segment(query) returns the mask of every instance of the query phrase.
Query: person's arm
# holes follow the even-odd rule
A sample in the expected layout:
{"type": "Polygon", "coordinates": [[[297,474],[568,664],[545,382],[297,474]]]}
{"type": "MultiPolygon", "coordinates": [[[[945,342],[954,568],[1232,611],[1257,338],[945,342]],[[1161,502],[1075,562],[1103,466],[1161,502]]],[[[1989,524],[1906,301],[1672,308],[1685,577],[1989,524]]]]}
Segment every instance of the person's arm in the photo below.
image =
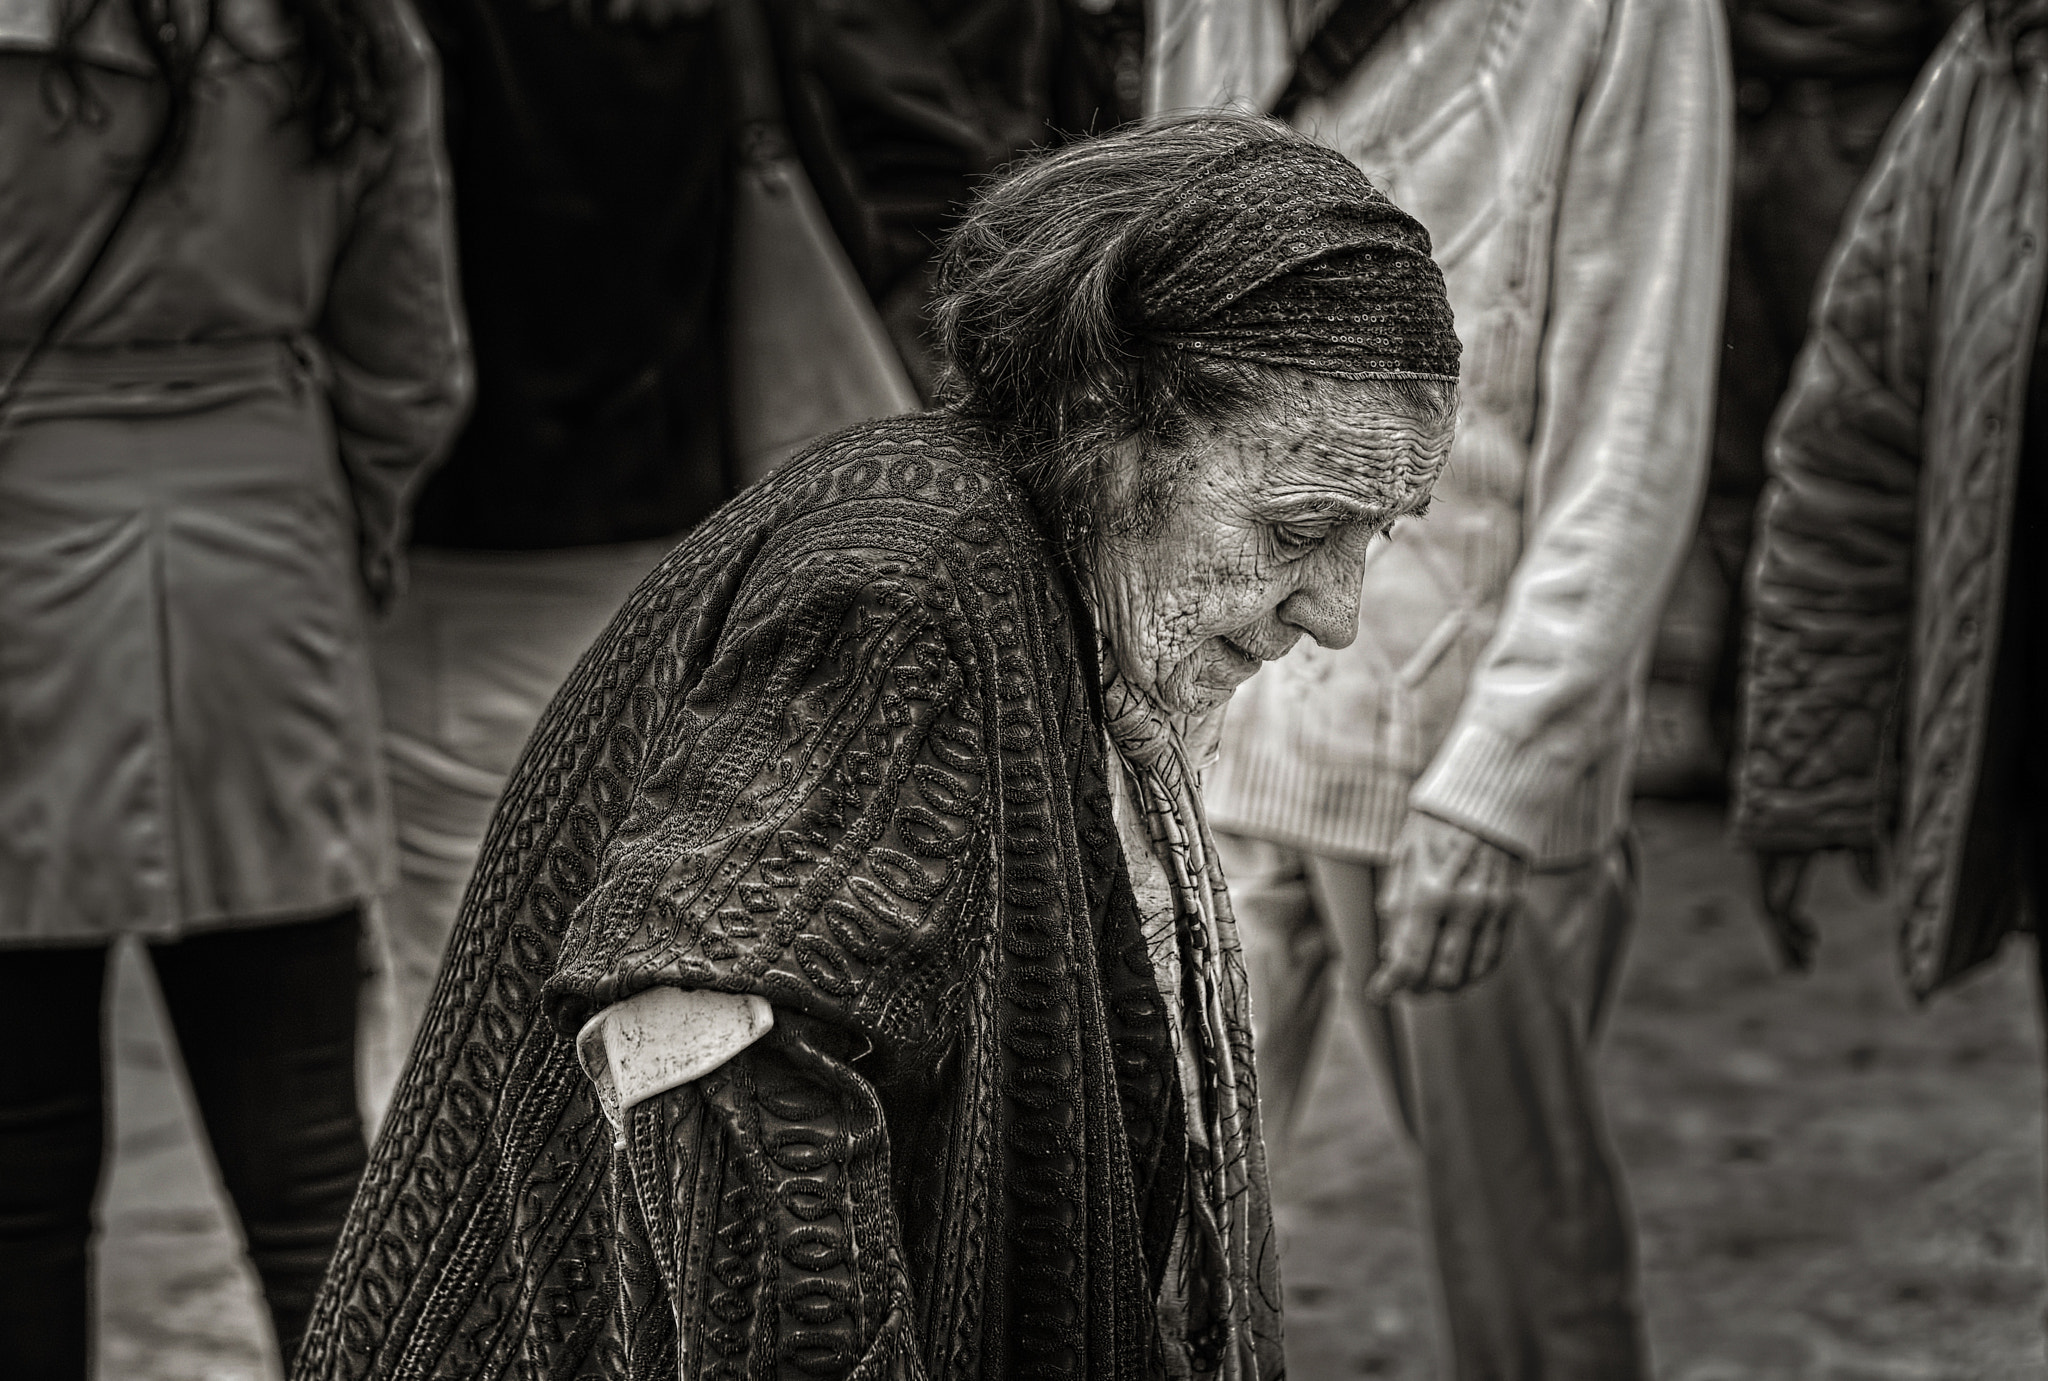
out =
{"type": "Polygon", "coordinates": [[[894,1206],[889,1135],[880,1098],[851,1062],[860,1047],[831,1025],[790,1013],[757,1041],[697,1080],[640,1102],[628,1110],[613,1171],[624,1239],[644,1244],[666,1299],[621,1273],[625,1315],[659,1309],[672,1319],[677,1363],[658,1368],[685,1381],[742,1373],[791,1379],[918,1376],[913,1297],[894,1206]]]}
{"type": "Polygon", "coordinates": [[[419,484],[451,438],[471,398],[473,380],[456,274],[450,180],[442,138],[438,65],[418,20],[404,0],[391,0],[382,8],[393,31],[386,39],[387,74],[395,89],[395,106],[388,134],[357,136],[381,142],[363,179],[316,331],[332,372],[328,387],[340,453],[357,514],[364,581],[374,603],[384,606],[397,593],[409,510],[419,484]]]}
{"type": "Polygon", "coordinates": [[[1940,209],[1947,199],[1937,180],[1957,164],[1957,85],[1966,78],[1954,56],[1968,22],[1958,25],[1903,107],[1845,221],[1818,292],[1812,326],[1765,446],[1769,480],[1759,508],[1750,564],[1738,748],[1734,764],[1730,815],[1735,835],[1759,854],[1762,907],[1783,961],[1792,968],[1808,968],[1818,933],[1799,910],[1800,891],[1813,854],[1838,848],[1855,852],[1866,883],[1876,883],[1875,856],[1889,832],[1893,747],[1912,617],[1912,575],[1940,209]]]}
{"type": "Polygon", "coordinates": [[[960,1013],[947,1005],[980,941],[992,786],[971,747],[983,729],[954,584],[925,557],[824,551],[794,569],[767,559],[731,594],[729,630],[693,689],[672,757],[645,780],[632,822],[603,860],[547,990],[559,1030],[583,1032],[582,1065],[624,1145],[614,1159],[621,1257],[645,1253],[651,1276],[622,1275],[621,1309],[634,1366],[664,1371],[662,1349],[680,1348],[681,1375],[885,1376],[909,1345],[914,1308],[880,1089],[948,1057],[960,1013]]]}
{"type": "Polygon", "coordinates": [[[1538,402],[1527,497],[1533,519],[1493,637],[1475,669],[1453,730],[1411,795],[1411,816],[1388,883],[1389,939],[1375,990],[1456,987],[1490,967],[1523,873],[1513,861],[1540,858],[1553,813],[1612,740],[1620,687],[1635,669],[1690,538],[1705,477],[1720,326],[1732,137],[1727,48],[1721,7],[1712,0],[1617,0],[1591,85],[1581,103],[1559,193],[1549,312],[1537,379],[1538,402]]]}
{"type": "Polygon", "coordinates": [[[1617,688],[1640,657],[1689,542],[1705,477],[1720,329],[1732,133],[1721,7],[1710,0],[1618,0],[1594,84],[1584,98],[1560,190],[1551,293],[1537,382],[1538,407],[1526,500],[1534,517],[1493,638],[1479,661],[1451,734],[1413,794],[1411,804],[1527,857],[1538,854],[1552,811],[1611,740],[1617,688]]]}
{"type": "MultiPolygon", "coordinates": [[[[1912,613],[1911,563],[1920,470],[1933,225],[1910,211],[1934,200],[1923,185],[1921,139],[1897,129],[1847,218],[1820,290],[1813,325],[1765,448],[1769,479],[1759,508],[1749,574],[1740,752],[1736,763],[1733,820],[1738,836],[1755,847],[1778,851],[1876,847],[1886,830],[1885,741],[1894,717],[1912,613]]],[[[1905,123],[1911,125],[1918,102],[1908,102],[1905,123]]]]}

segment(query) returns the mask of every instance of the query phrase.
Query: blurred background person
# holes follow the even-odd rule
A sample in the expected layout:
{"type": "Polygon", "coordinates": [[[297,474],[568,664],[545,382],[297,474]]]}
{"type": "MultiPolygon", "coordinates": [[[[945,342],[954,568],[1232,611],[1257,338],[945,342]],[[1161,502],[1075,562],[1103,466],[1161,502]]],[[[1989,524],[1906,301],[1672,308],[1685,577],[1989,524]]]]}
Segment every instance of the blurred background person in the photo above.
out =
{"type": "Polygon", "coordinates": [[[489,0],[424,0],[422,8],[444,64],[464,282],[479,368],[477,409],[420,503],[412,591],[380,634],[377,659],[401,848],[401,880],[385,924],[387,979],[374,997],[365,1045],[372,1107],[379,1115],[431,994],[438,965],[493,808],[536,721],[573,663],[665,550],[741,486],[816,433],[917,405],[930,357],[923,335],[932,245],[977,178],[1029,145],[1136,114],[1139,20],[1132,0],[630,0],[506,6],[489,0]]]}
{"type": "Polygon", "coordinates": [[[365,616],[395,592],[410,496],[465,405],[469,375],[456,297],[434,62],[413,13],[397,0],[235,0],[166,6],[107,0],[95,5],[10,4],[0,17],[0,461],[0,1050],[0,1368],[11,1381],[85,1377],[92,1319],[88,1251],[105,1138],[102,997],[111,942],[127,934],[145,939],[188,1076],[285,1356],[294,1349],[365,1159],[354,1068],[362,905],[387,883],[391,853],[365,616]]]}
{"type": "Polygon", "coordinates": [[[1317,19],[1183,0],[1154,36],[1152,100],[1270,104],[1350,157],[1431,230],[1465,347],[1457,441],[1425,522],[1405,523],[1365,571],[1361,636],[1347,649],[1300,648],[1249,682],[1231,706],[1218,761],[1204,779],[1252,974],[1262,1087],[1280,1175],[1339,968],[1423,1162],[1449,1344],[1448,1374],[1471,1381],[1545,1377],[1622,1381],[1645,1374],[1629,1212],[1603,1124],[1588,1046],[1616,980],[1637,893],[1626,815],[1635,730],[1656,619],[1693,529],[1705,476],[1725,254],[1731,115],[1723,14],[1710,0],[1614,0],[1594,5],[1448,0],[1320,6],[1317,19]],[[1401,990],[1455,994],[1380,1004],[1401,990]]]}
{"type": "Polygon", "coordinates": [[[1907,985],[1924,998],[1994,956],[2006,935],[2041,912],[2048,852],[2048,638],[2048,361],[2041,326],[2048,219],[2048,0],[1994,0],[1959,17],[1900,116],[1846,222],[1768,452],[1770,478],[1756,526],[1733,815],[1737,835],[1760,853],[1764,908],[1787,965],[1807,968],[1818,936],[1801,909],[1801,887],[1816,853],[1851,850],[1874,885],[1880,856],[1890,861],[1907,985]]]}
{"type": "Polygon", "coordinates": [[[1953,0],[1730,0],[1729,14],[1737,98],[1736,140],[1724,343],[1709,480],[1699,536],[1665,613],[1653,662],[1636,783],[1639,794],[1719,797],[1725,790],[1743,607],[1743,576],[1754,512],[1764,483],[1763,439],[1806,333],[1816,285],[1844,213],[1872,160],[1884,131],[1958,7],[1953,0]]]}

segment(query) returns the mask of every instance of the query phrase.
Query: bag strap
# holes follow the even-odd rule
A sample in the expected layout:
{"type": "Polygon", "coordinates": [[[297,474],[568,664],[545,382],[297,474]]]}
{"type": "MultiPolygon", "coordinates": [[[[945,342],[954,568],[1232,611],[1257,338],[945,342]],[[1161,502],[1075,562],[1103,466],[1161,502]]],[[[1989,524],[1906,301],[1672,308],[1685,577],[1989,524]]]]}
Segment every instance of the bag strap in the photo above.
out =
{"type": "Polygon", "coordinates": [[[1289,119],[1302,101],[1327,94],[1349,75],[1379,40],[1418,0],[1338,0],[1303,48],[1290,81],[1274,105],[1272,113],[1281,119],[1289,119]]]}

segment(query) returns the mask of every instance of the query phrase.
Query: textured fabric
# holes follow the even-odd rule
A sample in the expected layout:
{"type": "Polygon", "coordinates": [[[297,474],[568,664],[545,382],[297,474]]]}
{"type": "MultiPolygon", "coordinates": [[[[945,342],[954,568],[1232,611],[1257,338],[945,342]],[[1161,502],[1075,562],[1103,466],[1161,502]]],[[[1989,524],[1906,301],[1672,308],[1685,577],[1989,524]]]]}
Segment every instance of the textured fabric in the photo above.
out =
{"type": "Polygon", "coordinates": [[[1687,682],[1708,678],[1711,726],[1724,747],[1732,743],[1745,601],[1744,579],[1755,513],[1764,486],[1764,436],[1789,383],[1827,255],[1888,125],[1959,5],[1943,0],[1729,0],[1738,111],[1724,339],[1727,359],[1742,364],[1720,371],[1711,467],[1700,533],[1725,593],[1719,635],[1710,650],[1670,673],[1687,682]]]}
{"type": "MultiPolygon", "coordinates": [[[[361,926],[352,912],[328,918],[210,935],[148,947],[183,1064],[285,1358],[294,1352],[365,1160],[354,1082],[355,988],[361,926]]],[[[10,1057],[0,1064],[0,1317],[0,1356],[7,1358],[9,1381],[79,1381],[85,1374],[91,1324],[89,1250],[104,1141],[103,1012],[107,946],[0,952],[0,1037],[10,1057]]]]}
{"type": "MultiPolygon", "coordinates": [[[[0,431],[0,945],[73,943],[127,933],[164,934],[326,913],[372,897],[391,873],[390,818],[376,759],[377,715],[353,527],[323,396],[303,364],[276,342],[235,351],[237,367],[198,411],[120,415],[89,399],[78,416],[52,415],[94,385],[64,351],[51,357],[26,402],[34,411],[0,431]]],[[[177,358],[228,353],[187,348],[162,367],[190,383],[219,358],[177,364],[177,358]]]]}
{"type": "Polygon", "coordinates": [[[1772,849],[1871,848],[1891,851],[1908,983],[1924,995],[1992,954],[2012,918],[1999,887],[1979,887],[1963,868],[1984,751],[2026,394],[2043,294],[2043,245],[2048,233],[2048,87],[1988,41],[1979,9],[1958,19],[1894,126],[1845,224],[1766,456],[1772,476],[1758,520],[1743,685],[1743,731],[1735,782],[1734,827],[1753,846],[1772,849]]]}
{"type": "MultiPolygon", "coordinates": [[[[1189,1151],[1170,1038],[1111,814],[1092,648],[1076,636],[1074,597],[1032,513],[976,432],[934,415],[844,432],[740,498],[680,545],[628,602],[537,729],[493,825],[428,1017],[333,1265],[298,1377],[859,1376],[1143,1378],[1159,1366],[1153,1300],[1180,1217],[1189,1151]],[[764,995],[777,1009],[774,1029],[710,1077],[638,1105],[620,1155],[571,1044],[591,1013],[657,984],[764,995]]],[[[1258,1375],[1280,1375],[1278,1349],[1260,1350],[1258,1375]]]]}
{"type": "Polygon", "coordinates": [[[1354,1003],[1384,1091],[1418,1148],[1447,1332],[1444,1375],[1459,1381],[1634,1381],[1649,1376],[1627,1202],[1601,1108],[1591,1046],[1616,987],[1637,901],[1632,851],[1622,842],[1586,864],[1532,875],[1499,971],[1456,995],[1366,1002],[1362,988],[1379,955],[1381,867],[1307,854],[1286,845],[1219,833],[1253,984],[1262,1072],[1280,1175],[1334,1001],[1354,1003]]]}
{"type": "MultiPolygon", "coordinates": [[[[1257,1256],[1271,1235],[1260,1188],[1266,1180],[1253,1062],[1249,995],[1221,868],[1200,804],[1197,774],[1180,731],[1112,670],[1103,689],[1113,809],[1175,1051],[1192,1151],[1186,1203],[1159,1294],[1159,1326],[1168,1377],[1258,1378],[1262,1350],[1274,1356],[1280,1344],[1277,1279],[1257,1256]]],[[[1114,648],[1105,637],[1099,664],[1107,669],[1117,666],[1114,648]]]]}
{"type": "MultiPolygon", "coordinates": [[[[454,283],[447,179],[441,147],[438,77],[431,53],[405,0],[374,0],[395,111],[388,137],[363,137],[338,161],[314,160],[304,123],[279,119],[289,100],[288,30],[273,0],[222,0],[215,33],[200,56],[194,123],[178,164],[144,192],[58,338],[63,346],[91,353],[311,338],[305,353],[319,358],[334,434],[360,534],[364,581],[380,600],[396,589],[410,497],[466,402],[470,378],[454,283]]],[[[0,51],[0,204],[12,209],[0,228],[0,368],[39,334],[121,204],[141,156],[156,135],[160,96],[136,67],[126,5],[100,4],[82,43],[85,98],[98,115],[78,114],[42,53],[0,51]]],[[[77,389],[69,401],[78,414],[129,402],[104,390],[77,389]]]]}
{"type": "MultiPolygon", "coordinates": [[[[1718,339],[1731,117],[1722,16],[1713,0],[1433,0],[1409,8],[1345,83],[1298,108],[1293,123],[1341,151],[1429,230],[1463,343],[1457,436],[1426,520],[1406,524],[1366,569],[1360,637],[1343,651],[1304,645],[1248,682],[1232,703],[1221,760],[1204,784],[1215,824],[1357,859],[1386,857],[1411,806],[1446,817],[1536,861],[1593,855],[1622,826],[1643,666],[1666,591],[1685,552],[1704,476],[1718,339]]],[[[1211,74],[1216,88],[1268,89],[1226,67],[1211,74]]],[[[1221,0],[1174,0],[1173,9],[1221,0]]]]}
{"type": "Polygon", "coordinates": [[[1146,335],[1194,351],[1276,368],[1295,368],[1338,379],[1419,378],[1456,382],[1460,347],[1428,234],[1416,221],[1359,178],[1340,154],[1310,145],[1271,143],[1231,151],[1193,180],[1150,239],[1155,262],[1135,259],[1126,271],[1148,285],[1146,335]]]}
{"type": "MultiPolygon", "coordinates": [[[[1713,452],[1701,531],[1726,596],[1711,668],[1710,707],[1715,732],[1732,743],[1742,626],[1746,611],[1744,579],[1755,513],[1765,480],[1764,439],[1790,380],[1793,361],[1803,342],[1817,286],[1844,216],[1876,154],[1881,138],[1941,32],[1926,33],[1924,45],[1900,51],[1901,33],[1879,28],[1869,53],[1826,46],[1844,66],[1896,64],[1897,74],[1852,78],[1785,76],[1767,65],[1776,56],[1795,63],[1800,50],[1768,56],[1740,51],[1742,18],[1737,16],[1739,107],[1724,335],[1728,359],[1742,364],[1722,371],[1717,396],[1713,452]]],[[[1921,0],[1886,0],[1881,7],[1896,25],[1928,10],[1921,0]]]]}
{"type": "Polygon", "coordinates": [[[383,723],[383,756],[396,826],[397,878],[374,917],[380,964],[366,1001],[363,1039],[366,1105],[380,1122],[424,1013],[494,810],[530,734],[563,682],[636,584],[660,562],[668,543],[634,543],[539,552],[481,552],[415,547],[408,593],[373,630],[372,650],[383,723]]]}

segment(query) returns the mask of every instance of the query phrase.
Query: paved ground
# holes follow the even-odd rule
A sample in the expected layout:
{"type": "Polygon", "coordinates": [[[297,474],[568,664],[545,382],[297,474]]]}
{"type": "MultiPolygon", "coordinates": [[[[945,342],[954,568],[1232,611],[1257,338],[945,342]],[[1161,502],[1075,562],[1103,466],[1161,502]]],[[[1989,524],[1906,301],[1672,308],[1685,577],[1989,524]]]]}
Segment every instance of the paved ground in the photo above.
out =
{"type": "MultiPolygon", "coordinates": [[[[2003,963],[1920,1012],[1899,995],[1888,920],[1831,871],[1818,898],[1827,931],[1819,974],[1804,980],[1776,978],[1745,898],[1746,875],[1706,811],[1653,807],[1644,819],[1647,913],[1603,1058],[1616,1141],[1627,1164],[1641,1229],[1652,1342],[1664,1381],[2027,1381],[2043,1376],[2042,1057],[2030,950],[2016,946],[2003,963]]],[[[161,1045],[148,987],[131,965],[118,980],[118,1159],[105,1205],[102,1381],[259,1381],[273,1374],[253,1297],[161,1045]]],[[[1436,1377],[1426,1255],[1413,1210],[1413,1160],[1386,1120],[1355,1032],[1341,1031],[1323,1070],[1298,1172],[1281,1190],[1290,1290],[1291,1374],[1299,1381],[1436,1377]]]]}

